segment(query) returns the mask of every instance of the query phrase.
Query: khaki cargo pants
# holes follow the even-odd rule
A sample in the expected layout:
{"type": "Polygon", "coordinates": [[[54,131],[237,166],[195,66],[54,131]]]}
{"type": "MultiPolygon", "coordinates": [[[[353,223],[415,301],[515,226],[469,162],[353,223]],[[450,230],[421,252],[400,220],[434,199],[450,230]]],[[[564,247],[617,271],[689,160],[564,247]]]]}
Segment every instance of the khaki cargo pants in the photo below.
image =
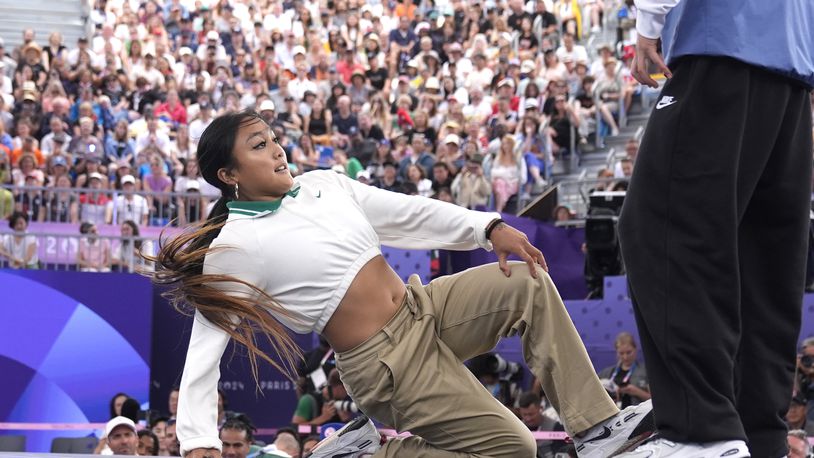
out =
{"type": "Polygon", "coordinates": [[[520,335],[525,359],[530,369],[540,380],[548,399],[559,413],[569,433],[581,432],[616,414],[618,410],[598,380],[583,344],[550,277],[540,269],[535,280],[524,263],[511,263],[512,275],[507,278],[494,263],[437,279],[424,286],[415,274],[410,279],[404,305],[383,329],[356,348],[337,355],[337,363],[343,382],[361,410],[374,419],[398,430],[412,432],[412,437],[389,441],[374,457],[534,457],[536,452],[535,442],[524,424],[485,389],[464,365],[463,361],[491,350],[502,336],[520,335]]]}

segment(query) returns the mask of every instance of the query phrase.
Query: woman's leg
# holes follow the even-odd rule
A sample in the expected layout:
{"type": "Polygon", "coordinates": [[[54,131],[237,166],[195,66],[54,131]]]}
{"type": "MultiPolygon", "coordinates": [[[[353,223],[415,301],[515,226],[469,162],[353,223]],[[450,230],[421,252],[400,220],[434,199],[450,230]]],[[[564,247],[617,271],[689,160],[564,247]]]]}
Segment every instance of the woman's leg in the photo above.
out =
{"type": "Polygon", "coordinates": [[[493,457],[514,458],[535,456],[536,445],[528,430],[513,413],[494,399],[436,333],[436,320],[432,317],[432,305],[408,295],[406,303],[384,329],[356,349],[337,355],[337,363],[344,385],[362,411],[372,418],[398,430],[412,432],[412,437],[391,440],[374,456],[392,458],[410,457],[415,458],[493,457]]]}
{"type": "Polygon", "coordinates": [[[583,432],[618,413],[617,408],[599,381],[582,342],[550,277],[538,267],[538,279],[532,278],[525,263],[512,263],[512,275],[508,278],[493,264],[473,268],[457,274],[436,279],[423,288],[417,276],[411,277],[410,283],[418,302],[430,304],[435,321],[436,332],[459,360],[463,361],[491,350],[502,336],[520,335],[526,362],[533,373],[540,380],[547,397],[559,413],[567,431],[572,434],[583,432]]]}

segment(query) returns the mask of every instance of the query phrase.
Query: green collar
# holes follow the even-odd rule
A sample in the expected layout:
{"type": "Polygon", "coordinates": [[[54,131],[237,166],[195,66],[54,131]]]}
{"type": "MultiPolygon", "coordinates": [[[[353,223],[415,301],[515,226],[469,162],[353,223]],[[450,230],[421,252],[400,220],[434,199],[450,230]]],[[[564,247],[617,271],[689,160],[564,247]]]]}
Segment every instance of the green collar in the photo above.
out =
{"type": "Polygon", "coordinates": [[[300,190],[300,184],[296,183],[284,196],[279,199],[271,201],[231,201],[227,203],[227,207],[232,214],[256,217],[272,213],[277,211],[281,205],[282,201],[285,196],[289,196],[295,198],[298,194],[300,190]]]}

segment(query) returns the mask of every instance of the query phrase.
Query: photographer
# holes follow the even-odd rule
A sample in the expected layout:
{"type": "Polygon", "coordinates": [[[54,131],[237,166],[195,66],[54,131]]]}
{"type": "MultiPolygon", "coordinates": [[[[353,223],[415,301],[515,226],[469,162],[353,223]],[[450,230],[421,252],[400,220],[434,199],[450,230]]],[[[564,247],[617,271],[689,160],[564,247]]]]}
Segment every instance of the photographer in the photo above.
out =
{"type": "Polygon", "coordinates": [[[651,398],[645,365],[637,360],[637,347],[633,336],[627,332],[622,332],[616,337],[615,344],[618,361],[616,365],[608,367],[599,372],[599,376],[612,396],[620,407],[625,408],[631,405],[636,405],[651,398]]]}
{"type": "Polygon", "coordinates": [[[474,375],[495,398],[512,411],[516,411],[515,405],[521,391],[519,384],[523,379],[525,373],[519,363],[507,361],[497,353],[487,353],[468,360],[467,366],[474,375]]]}
{"type": "Polygon", "coordinates": [[[480,154],[474,154],[467,162],[465,167],[462,172],[456,176],[452,183],[451,188],[456,204],[471,209],[487,206],[492,192],[492,187],[490,181],[485,177],[482,165],[484,157],[480,154]]]}
{"type": "Polygon", "coordinates": [[[335,422],[346,423],[356,417],[359,413],[358,407],[348,393],[340,378],[339,372],[336,368],[329,373],[327,384],[322,390],[323,399],[329,406],[329,412],[331,404],[336,413],[336,417],[327,422],[335,422]]]}

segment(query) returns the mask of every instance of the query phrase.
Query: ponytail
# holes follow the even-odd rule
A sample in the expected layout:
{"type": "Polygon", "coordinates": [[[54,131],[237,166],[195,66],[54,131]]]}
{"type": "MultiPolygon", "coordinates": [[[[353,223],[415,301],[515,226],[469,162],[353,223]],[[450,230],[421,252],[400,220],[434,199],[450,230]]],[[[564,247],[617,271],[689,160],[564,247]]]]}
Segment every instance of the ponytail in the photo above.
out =
{"type": "Polygon", "coordinates": [[[255,113],[230,113],[214,120],[202,135],[198,150],[198,161],[202,166],[202,174],[209,184],[218,185],[222,193],[206,220],[190,225],[179,235],[168,239],[161,234],[157,256],[146,258],[155,263],[156,269],[151,275],[154,283],[172,287],[162,295],[182,314],[191,315],[197,310],[208,320],[246,348],[252,373],[259,390],[258,358],[266,361],[292,381],[296,380],[296,365],[303,355],[285,327],[272,314],[289,318],[291,314],[263,290],[254,285],[229,275],[203,274],[205,256],[217,250],[229,249],[225,247],[209,248],[226,223],[228,212],[227,203],[233,199],[233,190],[215,178],[217,169],[231,165],[231,152],[238,127],[244,123],[261,118],[255,113]],[[247,287],[254,293],[247,296],[234,296],[227,293],[231,288],[216,288],[210,285],[224,283],[239,284],[247,287]],[[259,348],[256,332],[269,343],[279,360],[274,359],[259,348]]]}

